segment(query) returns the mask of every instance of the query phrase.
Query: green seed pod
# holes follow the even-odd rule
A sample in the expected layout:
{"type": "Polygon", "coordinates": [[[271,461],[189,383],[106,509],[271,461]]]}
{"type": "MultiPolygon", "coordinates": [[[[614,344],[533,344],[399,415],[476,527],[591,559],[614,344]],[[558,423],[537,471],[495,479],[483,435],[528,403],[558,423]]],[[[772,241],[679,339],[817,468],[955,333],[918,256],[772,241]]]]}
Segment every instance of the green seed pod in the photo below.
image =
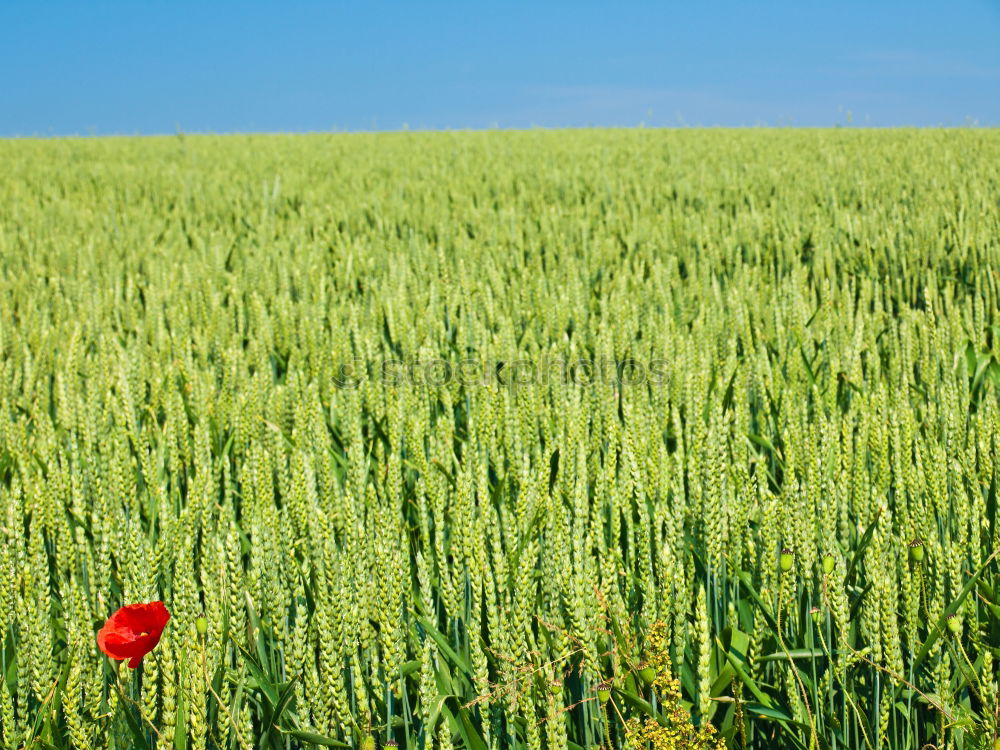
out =
{"type": "Polygon", "coordinates": [[[924,546],[922,540],[918,539],[913,539],[908,545],[909,559],[915,563],[921,563],[924,559],[924,546]]]}
{"type": "Polygon", "coordinates": [[[204,637],[207,633],[208,627],[208,623],[207,619],[203,616],[199,616],[195,621],[195,625],[198,636],[204,637]]]}
{"type": "Polygon", "coordinates": [[[374,737],[370,735],[366,735],[362,740],[360,744],[360,750],[375,750],[376,745],[374,737]]]}
{"type": "Polygon", "coordinates": [[[607,703],[610,698],[611,692],[611,682],[602,682],[595,687],[598,699],[602,704],[607,703]]]}
{"type": "Polygon", "coordinates": [[[794,553],[791,549],[785,548],[780,553],[779,564],[781,572],[787,572],[791,570],[794,559],[794,553]]]}
{"type": "Polygon", "coordinates": [[[810,613],[811,618],[814,624],[819,624],[821,619],[821,611],[819,607],[815,606],[811,608],[810,613]]]}
{"type": "Polygon", "coordinates": [[[954,614],[950,614],[946,619],[946,623],[948,628],[953,634],[958,635],[962,632],[962,623],[961,618],[954,614]]]}
{"type": "Polygon", "coordinates": [[[398,743],[395,740],[391,739],[387,740],[384,746],[386,748],[392,749],[398,747],[398,743]]]}
{"type": "Polygon", "coordinates": [[[654,682],[656,675],[655,669],[646,662],[641,662],[637,668],[637,674],[643,683],[648,686],[654,682]]]}
{"type": "Polygon", "coordinates": [[[563,687],[562,682],[556,681],[552,681],[549,686],[550,693],[555,696],[557,696],[561,694],[563,687]]]}
{"type": "Polygon", "coordinates": [[[828,575],[833,572],[835,565],[835,559],[832,553],[827,552],[823,555],[822,562],[823,573],[828,575]]]}

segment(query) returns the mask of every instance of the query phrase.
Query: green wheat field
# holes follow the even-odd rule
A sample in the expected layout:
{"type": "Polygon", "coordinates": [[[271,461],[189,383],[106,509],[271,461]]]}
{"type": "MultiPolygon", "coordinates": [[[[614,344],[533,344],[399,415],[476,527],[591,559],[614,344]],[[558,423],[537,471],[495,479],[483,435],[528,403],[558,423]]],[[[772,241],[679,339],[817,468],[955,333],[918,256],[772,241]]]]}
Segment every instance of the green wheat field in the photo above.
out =
{"type": "Polygon", "coordinates": [[[1000,132],[989,130],[637,130],[0,140],[0,741],[5,748],[358,749],[737,748],[991,750],[999,746],[997,663],[1000,658],[1000,132]],[[172,615],[156,647],[134,671],[98,650],[95,633],[121,605],[163,600],[172,615]]]}

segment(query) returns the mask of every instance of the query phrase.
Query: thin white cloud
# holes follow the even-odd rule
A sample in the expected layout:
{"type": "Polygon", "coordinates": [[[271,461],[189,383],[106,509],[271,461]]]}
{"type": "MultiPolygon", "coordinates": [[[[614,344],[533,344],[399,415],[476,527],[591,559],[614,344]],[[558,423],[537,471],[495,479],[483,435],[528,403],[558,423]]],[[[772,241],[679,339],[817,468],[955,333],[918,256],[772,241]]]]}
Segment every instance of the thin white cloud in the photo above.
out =
{"type": "MultiPolygon", "coordinates": [[[[1000,78],[1000,66],[984,65],[973,62],[943,58],[909,50],[885,49],[853,53],[843,57],[844,62],[859,64],[865,67],[853,72],[907,75],[991,79],[1000,78]]],[[[839,72],[847,72],[844,68],[839,72]]]]}
{"type": "Polygon", "coordinates": [[[709,90],[700,89],[581,85],[579,86],[538,86],[527,89],[527,93],[533,97],[595,110],[619,110],[674,105],[681,102],[685,104],[715,107],[723,106],[728,107],[752,104],[749,102],[735,100],[732,96],[720,94],[709,90]]]}

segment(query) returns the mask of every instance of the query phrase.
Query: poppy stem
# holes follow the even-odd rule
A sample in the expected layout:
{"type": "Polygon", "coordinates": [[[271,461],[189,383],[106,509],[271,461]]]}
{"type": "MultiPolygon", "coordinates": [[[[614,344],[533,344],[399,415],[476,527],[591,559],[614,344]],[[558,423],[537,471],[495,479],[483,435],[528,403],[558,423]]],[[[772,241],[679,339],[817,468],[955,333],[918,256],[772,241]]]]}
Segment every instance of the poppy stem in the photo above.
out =
{"type": "Polygon", "coordinates": [[[122,684],[121,676],[120,672],[121,662],[116,662],[116,678],[114,685],[121,699],[126,703],[135,707],[143,721],[150,727],[156,736],[159,744],[163,738],[159,731],[150,718],[146,716],[142,705],[137,701],[127,695],[122,684]]]}
{"type": "Polygon", "coordinates": [[[210,682],[206,682],[209,691],[216,701],[220,709],[224,708],[224,713],[228,722],[234,731],[238,743],[240,747],[248,747],[243,738],[239,728],[232,714],[231,709],[224,704],[219,696],[214,689],[210,682]]]}

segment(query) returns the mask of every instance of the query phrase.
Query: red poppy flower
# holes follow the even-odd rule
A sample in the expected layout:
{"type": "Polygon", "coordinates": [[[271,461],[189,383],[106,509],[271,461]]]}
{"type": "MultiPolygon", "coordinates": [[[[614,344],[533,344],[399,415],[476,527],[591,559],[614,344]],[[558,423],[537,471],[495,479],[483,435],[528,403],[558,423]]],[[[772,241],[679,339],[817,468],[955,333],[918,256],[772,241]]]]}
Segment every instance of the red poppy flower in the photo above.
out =
{"type": "Polygon", "coordinates": [[[161,600],[156,602],[132,604],[121,608],[111,616],[97,634],[97,642],[101,651],[111,658],[118,660],[129,659],[128,667],[134,669],[138,667],[143,657],[155,648],[170,617],[170,614],[161,600]]]}

